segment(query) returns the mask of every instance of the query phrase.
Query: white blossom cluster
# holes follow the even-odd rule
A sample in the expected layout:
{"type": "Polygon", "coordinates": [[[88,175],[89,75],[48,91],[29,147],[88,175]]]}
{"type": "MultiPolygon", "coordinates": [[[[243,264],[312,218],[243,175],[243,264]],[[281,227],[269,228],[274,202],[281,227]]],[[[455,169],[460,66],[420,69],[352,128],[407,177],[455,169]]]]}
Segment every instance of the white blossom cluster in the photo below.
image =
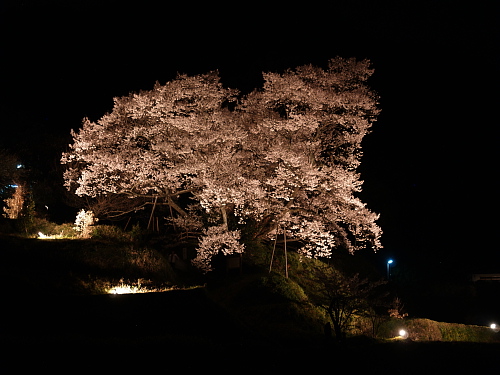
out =
{"type": "Polygon", "coordinates": [[[245,246],[240,241],[240,231],[228,231],[225,226],[221,225],[222,226],[213,226],[206,229],[200,239],[197,256],[191,263],[206,273],[212,269],[211,261],[213,257],[220,253],[224,255],[239,254],[244,252],[245,246]]]}
{"type": "Polygon", "coordinates": [[[79,232],[81,237],[86,238],[90,237],[92,229],[92,227],[98,220],[94,215],[92,211],[86,211],[83,209],[78,212],[75,221],[75,225],[74,229],[79,232]]]}
{"type": "Polygon", "coordinates": [[[336,243],[335,237],[326,229],[323,223],[316,220],[310,221],[303,221],[297,225],[293,226],[291,229],[296,237],[303,240],[306,244],[298,250],[303,255],[313,258],[329,257],[335,247],[336,243]]]}

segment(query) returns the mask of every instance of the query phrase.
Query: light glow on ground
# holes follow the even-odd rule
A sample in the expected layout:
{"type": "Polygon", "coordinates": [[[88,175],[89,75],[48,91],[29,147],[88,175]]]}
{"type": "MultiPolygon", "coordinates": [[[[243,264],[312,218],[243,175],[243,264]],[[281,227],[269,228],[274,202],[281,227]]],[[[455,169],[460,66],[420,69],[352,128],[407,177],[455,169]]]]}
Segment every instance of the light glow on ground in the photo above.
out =
{"type": "Polygon", "coordinates": [[[39,231],[36,237],[38,239],[63,239],[71,238],[73,237],[68,237],[63,235],[63,234],[45,235],[44,233],[40,232],[39,231]]]}
{"type": "Polygon", "coordinates": [[[41,239],[53,239],[56,237],[54,236],[46,235],[41,232],[38,232],[38,238],[41,239]]]}
{"type": "Polygon", "coordinates": [[[129,294],[144,293],[148,291],[142,291],[138,288],[133,286],[127,285],[119,285],[121,286],[116,286],[109,289],[108,293],[111,294],[129,294]]]}
{"type": "Polygon", "coordinates": [[[134,294],[143,293],[164,292],[179,289],[175,286],[161,287],[150,285],[150,280],[142,280],[142,279],[136,283],[129,284],[121,281],[118,285],[112,286],[106,289],[107,294],[134,294]]]}

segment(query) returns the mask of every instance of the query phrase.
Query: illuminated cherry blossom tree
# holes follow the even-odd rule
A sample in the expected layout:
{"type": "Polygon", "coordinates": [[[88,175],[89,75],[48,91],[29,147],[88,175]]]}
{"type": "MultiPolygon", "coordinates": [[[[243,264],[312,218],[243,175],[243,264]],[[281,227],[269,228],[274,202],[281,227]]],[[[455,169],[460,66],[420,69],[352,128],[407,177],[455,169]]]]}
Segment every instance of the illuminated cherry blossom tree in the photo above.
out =
{"type": "Polygon", "coordinates": [[[4,216],[11,219],[17,219],[21,217],[24,206],[27,193],[25,186],[21,184],[22,185],[15,185],[17,186],[14,191],[12,198],[5,199],[6,208],[5,206],[3,209],[5,212],[4,216]]]}
{"type": "Polygon", "coordinates": [[[371,73],[368,61],[349,60],[338,58],[330,61],[327,70],[311,66],[305,66],[279,74],[267,72],[263,89],[254,92],[245,99],[241,106],[248,115],[250,133],[259,140],[253,143],[260,148],[253,153],[262,153],[269,169],[265,171],[265,178],[260,180],[265,191],[267,208],[263,222],[267,221],[273,224],[263,228],[263,234],[279,227],[285,227],[292,237],[299,239],[305,244],[300,251],[309,256],[330,256],[332,248],[342,245],[352,252],[369,244],[375,249],[380,248],[381,229],[376,225],[377,215],[368,210],[355,194],[361,190],[361,182],[356,172],[361,156],[361,142],[379,111],[376,106],[376,97],[365,84],[371,73]]]}
{"type": "Polygon", "coordinates": [[[92,227],[97,221],[94,216],[93,211],[86,211],[83,209],[78,212],[75,221],[75,225],[74,229],[79,232],[82,238],[87,238],[91,237],[92,227]]]}
{"type": "Polygon", "coordinates": [[[310,66],[304,66],[282,73],[264,73],[264,87],[242,98],[237,91],[223,87],[216,72],[195,76],[181,75],[164,85],[157,84],[154,89],[115,99],[113,110],[94,123],[85,118],[81,130],[72,133],[74,142],[61,159],[68,167],[64,176],[67,187],[80,195],[95,197],[112,194],[160,199],[177,213],[174,222],[199,229],[200,244],[195,262],[205,271],[210,270],[210,259],[220,251],[226,255],[245,251],[240,238],[243,225],[252,226],[255,239],[270,240],[279,234],[300,242],[300,253],[313,257],[329,257],[335,248],[344,247],[353,252],[362,247],[380,248],[381,231],[376,222],[378,215],[372,213],[356,195],[362,184],[356,171],[361,158],[361,142],[378,113],[376,98],[365,83],[371,73],[368,61],[337,58],[330,61],[326,69],[310,66]],[[182,195],[190,198],[186,205],[182,195]]]}

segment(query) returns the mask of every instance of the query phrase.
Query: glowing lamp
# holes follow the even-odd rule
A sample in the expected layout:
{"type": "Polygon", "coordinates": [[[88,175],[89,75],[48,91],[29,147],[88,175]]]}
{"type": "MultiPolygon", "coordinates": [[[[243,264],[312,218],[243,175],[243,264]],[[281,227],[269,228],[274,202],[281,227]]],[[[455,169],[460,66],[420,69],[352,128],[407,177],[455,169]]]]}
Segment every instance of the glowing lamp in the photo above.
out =
{"type": "Polygon", "coordinates": [[[496,329],[497,327],[497,325],[493,323],[493,324],[490,325],[491,330],[492,329],[496,329]]]}
{"type": "Polygon", "coordinates": [[[404,338],[407,336],[407,332],[404,330],[402,329],[399,331],[399,335],[404,338]]]}

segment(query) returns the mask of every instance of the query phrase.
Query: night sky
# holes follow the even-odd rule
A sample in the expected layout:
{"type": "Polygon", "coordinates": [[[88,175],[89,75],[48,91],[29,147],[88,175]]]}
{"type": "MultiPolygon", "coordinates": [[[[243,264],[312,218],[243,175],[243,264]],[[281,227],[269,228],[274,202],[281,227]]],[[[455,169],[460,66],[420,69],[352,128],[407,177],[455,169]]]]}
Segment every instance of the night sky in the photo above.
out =
{"type": "Polygon", "coordinates": [[[5,1],[1,9],[1,83],[2,90],[0,147],[11,149],[19,154],[36,152],[40,160],[56,160],[69,140],[69,130],[79,128],[83,116],[95,120],[112,109],[112,98],[135,91],[152,89],[156,80],[163,84],[180,73],[196,74],[218,69],[225,84],[246,92],[261,85],[261,71],[280,71],[308,63],[325,66],[329,58],[337,56],[371,59],[375,72],[370,84],[380,95],[381,116],[364,142],[364,155],[361,171],[365,182],[362,197],[369,207],[381,214],[384,250],[379,255],[380,262],[392,256],[398,263],[417,262],[423,266],[446,265],[470,271],[500,272],[500,257],[497,236],[498,190],[497,173],[499,50],[498,11],[494,1],[332,1],[327,5],[310,2],[287,3],[279,6],[264,2],[218,4],[154,5],[147,1],[124,3],[120,1],[40,1],[5,1]]]}

